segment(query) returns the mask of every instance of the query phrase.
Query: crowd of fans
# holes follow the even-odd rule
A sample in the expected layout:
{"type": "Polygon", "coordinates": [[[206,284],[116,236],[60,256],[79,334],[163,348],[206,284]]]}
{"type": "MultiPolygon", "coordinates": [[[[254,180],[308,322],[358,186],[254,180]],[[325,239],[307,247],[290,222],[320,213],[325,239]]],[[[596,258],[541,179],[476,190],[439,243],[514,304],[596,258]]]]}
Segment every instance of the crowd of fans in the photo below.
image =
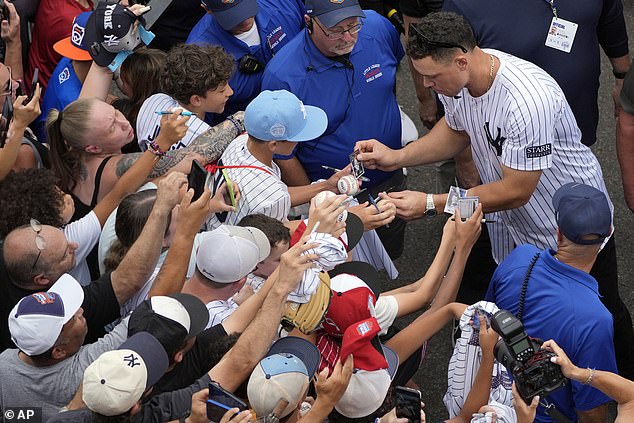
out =
{"type": "Polygon", "coordinates": [[[605,422],[608,402],[618,401],[618,422],[634,420],[634,331],[630,314],[619,295],[613,210],[599,162],[588,147],[596,141],[599,45],[613,66],[617,146],[627,204],[634,205],[634,71],[630,72],[627,33],[620,0],[588,1],[581,4],[497,0],[488,2],[401,0],[400,11],[354,0],[182,0],[146,3],[129,0],[5,0],[0,7],[3,54],[0,78],[0,410],[7,423],[27,409],[40,422],[426,422],[419,388],[412,378],[424,362],[428,339],[452,321],[458,328],[444,399],[449,422],[605,422]],[[380,281],[399,278],[394,260],[403,253],[406,221],[444,214],[449,214],[433,261],[415,282],[387,291],[380,281]],[[407,189],[407,166],[455,161],[449,184],[430,194],[407,189]],[[426,133],[422,138],[396,100],[396,70],[404,59],[409,63],[426,133]],[[510,311],[532,340],[517,353],[496,317],[510,311]],[[534,374],[544,360],[567,382],[552,392],[534,374]],[[407,314],[416,318],[400,331],[392,323],[407,314]],[[528,378],[536,394],[526,395],[528,378]],[[512,37],[520,27],[522,43],[512,37]]]}

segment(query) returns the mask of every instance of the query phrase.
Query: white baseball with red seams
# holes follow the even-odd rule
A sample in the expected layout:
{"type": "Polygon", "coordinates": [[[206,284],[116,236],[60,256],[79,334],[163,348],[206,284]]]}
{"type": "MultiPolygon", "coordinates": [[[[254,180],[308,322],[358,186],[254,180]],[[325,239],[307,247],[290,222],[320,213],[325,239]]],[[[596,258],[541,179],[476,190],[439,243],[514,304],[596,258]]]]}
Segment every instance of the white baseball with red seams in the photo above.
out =
{"type": "Polygon", "coordinates": [[[338,191],[342,194],[351,195],[356,195],[359,191],[359,183],[357,179],[352,175],[347,175],[341,178],[340,178],[337,184],[338,191]]]}

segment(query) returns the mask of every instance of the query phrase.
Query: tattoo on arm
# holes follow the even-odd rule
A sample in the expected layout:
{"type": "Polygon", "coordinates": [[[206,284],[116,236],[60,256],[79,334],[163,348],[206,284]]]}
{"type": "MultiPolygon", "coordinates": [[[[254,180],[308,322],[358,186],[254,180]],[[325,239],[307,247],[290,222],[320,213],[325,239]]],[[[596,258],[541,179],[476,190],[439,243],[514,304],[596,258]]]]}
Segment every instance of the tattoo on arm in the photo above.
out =
{"type": "MultiPolygon", "coordinates": [[[[182,160],[189,153],[197,153],[203,156],[209,162],[217,160],[232,140],[238,135],[238,131],[234,125],[229,121],[225,121],[211,128],[194,139],[188,147],[170,151],[154,165],[154,167],[147,179],[152,179],[163,175],[182,160]]],[[[116,174],[119,179],[133,164],[143,153],[130,153],[122,156],[117,163],[116,168],[116,174]]]]}

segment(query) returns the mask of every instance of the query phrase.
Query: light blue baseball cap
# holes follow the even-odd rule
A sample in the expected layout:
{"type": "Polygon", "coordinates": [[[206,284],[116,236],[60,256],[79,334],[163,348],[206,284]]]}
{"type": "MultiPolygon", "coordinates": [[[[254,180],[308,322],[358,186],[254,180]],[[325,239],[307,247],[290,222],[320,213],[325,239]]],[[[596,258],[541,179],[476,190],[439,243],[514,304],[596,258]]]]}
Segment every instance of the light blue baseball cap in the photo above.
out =
{"type": "Polygon", "coordinates": [[[286,141],[299,142],[312,140],[322,135],[326,129],[328,122],[326,113],[321,109],[317,107],[305,105],[293,94],[285,90],[273,91],[266,90],[260,93],[246,108],[244,119],[245,127],[248,134],[262,141],[286,141]]]}

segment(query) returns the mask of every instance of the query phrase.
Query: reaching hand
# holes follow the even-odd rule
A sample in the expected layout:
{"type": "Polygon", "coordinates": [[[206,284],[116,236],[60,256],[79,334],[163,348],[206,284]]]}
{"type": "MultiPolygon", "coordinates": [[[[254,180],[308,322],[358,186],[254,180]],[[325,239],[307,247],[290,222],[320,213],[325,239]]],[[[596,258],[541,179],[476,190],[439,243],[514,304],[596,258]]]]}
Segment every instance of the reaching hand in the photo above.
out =
{"type": "Polygon", "coordinates": [[[334,406],[341,398],[347,389],[353,370],[353,356],[349,355],[343,365],[339,360],[333,370],[332,374],[328,375],[328,367],[315,375],[315,389],[317,393],[317,401],[325,401],[328,406],[334,406]]]}
{"type": "MultiPolygon", "coordinates": [[[[210,202],[210,209],[212,213],[235,211],[235,207],[232,206],[229,192],[227,183],[223,183],[211,199],[210,202]]],[[[231,184],[233,190],[235,202],[237,204],[240,198],[240,193],[238,185],[236,182],[232,181],[231,184]]]]}
{"type": "Polygon", "coordinates": [[[392,171],[401,168],[400,164],[398,162],[397,151],[390,148],[375,139],[358,141],[355,145],[354,151],[360,151],[357,155],[357,159],[362,162],[365,168],[372,169],[379,169],[385,171],[392,171]]]}
{"type": "Polygon", "coordinates": [[[311,198],[307,228],[313,228],[317,221],[319,224],[318,232],[330,234],[335,237],[340,236],[345,230],[345,222],[340,222],[339,217],[346,208],[342,203],[347,197],[344,195],[337,195],[327,194],[317,207],[316,197],[311,198]]]}
{"type": "Polygon", "coordinates": [[[157,196],[156,199],[155,206],[167,211],[171,211],[181,200],[181,194],[180,190],[187,182],[187,178],[184,173],[172,171],[158,182],[157,196]]]}
{"type": "Polygon", "coordinates": [[[487,326],[487,321],[485,317],[481,315],[478,316],[480,326],[479,333],[479,340],[480,346],[484,354],[494,354],[494,348],[499,337],[497,333],[491,328],[487,326]]]}
{"type": "MultiPolygon", "coordinates": [[[[352,167],[350,163],[346,167],[339,171],[334,173],[331,177],[326,180],[326,182],[328,189],[336,194],[339,194],[338,185],[338,181],[343,177],[348,175],[352,175],[352,167]]],[[[358,181],[360,185],[362,181],[358,181]]]]}
{"type": "Polygon", "coordinates": [[[163,151],[167,150],[175,143],[182,139],[187,133],[188,128],[187,123],[191,116],[183,116],[179,113],[183,110],[178,108],[171,114],[161,116],[160,131],[156,140],[163,151]]]}
{"type": "Polygon", "coordinates": [[[474,213],[470,218],[463,222],[460,216],[459,210],[457,208],[454,216],[456,228],[456,249],[462,249],[468,251],[471,249],[479,237],[482,229],[482,220],[483,218],[482,205],[478,204],[474,213]]]}
{"type": "Polygon", "coordinates": [[[376,207],[368,202],[366,202],[350,208],[349,211],[355,213],[363,223],[364,231],[369,231],[388,224],[393,221],[396,216],[397,210],[393,202],[389,198],[379,197],[382,199],[377,202],[378,212],[376,207]]]}
{"type": "Polygon", "coordinates": [[[539,396],[535,396],[532,400],[531,404],[529,406],[522,398],[517,390],[515,381],[512,386],[512,392],[513,396],[512,405],[516,412],[517,418],[517,423],[530,423],[534,422],[536,414],[536,410],[540,400],[539,396]]]}
{"type": "Polygon", "coordinates": [[[37,82],[35,91],[31,100],[27,103],[23,104],[27,97],[23,95],[16,98],[13,104],[13,124],[17,130],[17,128],[24,129],[41,114],[40,105],[41,86],[37,82]]]}
{"type": "Polygon", "coordinates": [[[320,258],[317,254],[303,254],[307,251],[320,245],[314,242],[307,244],[310,234],[304,234],[300,241],[295,244],[287,251],[281,255],[278,275],[278,280],[275,286],[283,290],[288,294],[296,287],[303,276],[304,271],[315,266],[314,262],[320,258]]]}
{"type": "Polygon", "coordinates": [[[407,423],[409,422],[408,418],[401,418],[397,417],[396,412],[396,408],[393,408],[392,410],[382,417],[380,419],[380,423],[407,423]]]}
{"type": "Polygon", "coordinates": [[[204,192],[196,201],[192,202],[194,191],[193,189],[188,189],[183,198],[180,205],[178,231],[182,231],[185,228],[193,233],[197,233],[205,220],[211,212],[211,202],[210,204],[211,193],[209,189],[205,188],[204,192]]]}
{"type": "Polygon", "coordinates": [[[20,36],[20,17],[16,10],[15,6],[9,1],[5,1],[4,3],[6,7],[9,12],[9,17],[5,16],[0,25],[0,37],[8,44],[15,42],[21,41],[20,36]]]}

